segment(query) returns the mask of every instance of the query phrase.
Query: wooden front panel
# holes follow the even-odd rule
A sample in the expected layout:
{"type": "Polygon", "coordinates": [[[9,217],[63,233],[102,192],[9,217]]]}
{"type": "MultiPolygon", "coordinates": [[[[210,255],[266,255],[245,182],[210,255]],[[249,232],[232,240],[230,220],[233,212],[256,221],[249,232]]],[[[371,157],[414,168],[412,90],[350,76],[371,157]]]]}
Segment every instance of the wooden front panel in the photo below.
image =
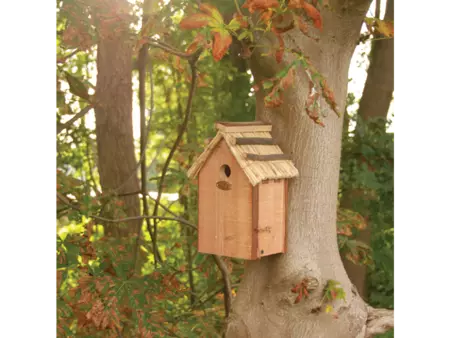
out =
{"type": "Polygon", "coordinates": [[[199,173],[199,181],[198,244],[199,252],[221,255],[231,257],[251,259],[252,233],[252,186],[228,148],[223,139],[216,147],[199,173]],[[227,172],[224,168],[225,165],[229,166],[229,178],[227,172]]]}
{"type": "Polygon", "coordinates": [[[260,183],[258,189],[258,201],[259,205],[258,212],[258,252],[257,250],[258,257],[266,256],[272,254],[285,252],[286,218],[287,192],[287,184],[285,184],[285,180],[271,180],[260,183]]]}

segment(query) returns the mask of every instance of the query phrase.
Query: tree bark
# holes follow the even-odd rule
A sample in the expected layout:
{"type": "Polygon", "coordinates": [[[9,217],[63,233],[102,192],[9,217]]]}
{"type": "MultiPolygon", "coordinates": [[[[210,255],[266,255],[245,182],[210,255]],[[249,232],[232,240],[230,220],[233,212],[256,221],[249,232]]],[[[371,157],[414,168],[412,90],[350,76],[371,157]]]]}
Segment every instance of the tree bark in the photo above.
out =
{"type": "MultiPolygon", "coordinates": [[[[262,91],[256,93],[258,119],[272,124],[274,138],[286,154],[290,154],[300,173],[299,177],[289,181],[289,195],[286,254],[269,256],[256,261],[249,261],[246,266],[244,277],[232,306],[232,310],[226,332],[226,337],[262,337],[341,338],[364,337],[368,315],[367,307],[351,284],[339,255],[336,231],[336,215],[342,129],[343,118],[337,118],[327,106],[328,116],[325,120],[325,129],[315,125],[305,113],[305,104],[309,89],[307,77],[303,69],[298,69],[293,86],[286,93],[282,107],[274,109],[264,108],[262,91]],[[324,287],[329,279],[340,282],[346,294],[346,300],[332,303],[339,318],[335,320],[332,315],[325,313],[322,301],[324,287]],[[292,287],[306,277],[318,279],[318,286],[307,298],[294,305],[296,295],[290,291],[292,287]]],[[[345,105],[349,64],[358,39],[363,19],[371,1],[329,1],[333,10],[322,10],[324,28],[318,43],[307,38],[298,31],[288,31],[283,36],[287,48],[300,48],[324,76],[334,92],[338,106],[343,110],[345,105]]],[[[282,65],[278,65],[271,59],[262,57],[255,53],[251,61],[251,68],[257,83],[264,78],[269,78],[295,58],[291,55],[285,55],[282,65]]]]}
{"type": "MultiPolygon", "coordinates": [[[[104,194],[108,194],[112,191],[120,194],[139,190],[139,183],[137,175],[137,165],[134,146],[132,122],[132,44],[129,31],[130,18],[127,12],[129,6],[126,0],[115,0],[108,4],[112,8],[100,8],[99,13],[103,10],[109,14],[113,11],[117,11],[120,21],[103,21],[99,15],[97,63],[98,72],[95,99],[96,132],[98,153],[98,163],[101,186],[104,194]]],[[[115,237],[120,237],[138,233],[141,222],[136,221],[128,223],[122,227],[117,225],[105,225],[110,233],[115,237]]],[[[124,203],[124,210],[127,217],[140,215],[140,208],[138,196],[133,195],[123,197],[124,203]]]]}
{"type": "MultiPolygon", "coordinates": [[[[370,62],[366,81],[362,96],[359,105],[358,115],[365,121],[375,118],[382,118],[386,120],[392,98],[394,87],[394,39],[381,39],[376,35],[371,47],[370,62]]],[[[363,265],[357,265],[343,258],[345,268],[351,280],[361,295],[365,298],[367,297],[366,279],[367,275],[367,268],[363,265]]],[[[340,203],[342,207],[354,210],[366,214],[363,210],[355,210],[352,205],[352,202],[355,197],[355,192],[351,190],[344,193],[340,203]]],[[[386,12],[383,20],[390,21],[394,21],[394,0],[387,0],[386,12]]],[[[358,235],[356,239],[366,244],[370,245],[371,232],[370,225],[358,235]]],[[[381,125],[381,132],[385,132],[385,127],[381,125]]],[[[357,123],[356,128],[361,127],[357,123]]],[[[376,127],[376,124],[371,127],[376,127]]]]}

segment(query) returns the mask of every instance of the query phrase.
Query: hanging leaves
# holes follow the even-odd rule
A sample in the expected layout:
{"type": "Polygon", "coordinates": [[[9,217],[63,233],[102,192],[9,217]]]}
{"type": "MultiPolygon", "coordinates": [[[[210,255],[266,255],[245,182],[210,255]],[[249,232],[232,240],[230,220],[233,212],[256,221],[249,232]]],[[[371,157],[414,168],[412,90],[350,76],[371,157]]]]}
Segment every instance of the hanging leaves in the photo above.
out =
{"type": "Polygon", "coordinates": [[[276,36],[279,42],[279,47],[275,54],[275,56],[277,63],[281,63],[285,49],[285,46],[284,41],[281,35],[280,34],[276,34],[276,36]]]}
{"type": "Polygon", "coordinates": [[[213,57],[215,61],[220,61],[223,57],[224,55],[227,51],[232,42],[232,38],[230,34],[225,30],[221,30],[219,31],[214,33],[214,39],[212,51],[213,57]]]}
{"type": "Polygon", "coordinates": [[[341,115],[338,109],[337,104],[335,100],[334,94],[330,88],[329,87],[326,80],[322,79],[320,83],[322,90],[322,94],[326,101],[339,118],[341,115]]]}
{"type": "Polygon", "coordinates": [[[208,15],[203,13],[196,13],[184,18],[183,18],[181,22],[180,23],[180,27],[183,29],[192,29],[201,28],[206,26],[210,24],[212,18],[208,15]]]}
{"type": "Polygon", "coordinates": [[[278,8],[280,3],[276,0],[247,0],[242,7],[243,8],[248,8],[249,12],[253,13],[257,10],[266,10],[272,8],[278,8]]]}
{"type": "MultiPolygon", "coordinates": [[[[207,4],[200,4],[199,9],[204,13],[197,13],[190,15],[182,20],[180,23],[180,27],[184,29],[194,29],[209,26],[213,34],[212,54],[215,61],[220,61],[227,51],[232,42],[232,37],[226,28],[233,30],[237,30],[241,25],[240,21],[237,19],[231,23],[231,28],[225,24],[222,16],[215,6],[207,4]]],[[[204,37],[200,36],[197,36],[188,48],[188,53],[191,53],[196,50],[199,45],[204,41],[204,37]]]]}

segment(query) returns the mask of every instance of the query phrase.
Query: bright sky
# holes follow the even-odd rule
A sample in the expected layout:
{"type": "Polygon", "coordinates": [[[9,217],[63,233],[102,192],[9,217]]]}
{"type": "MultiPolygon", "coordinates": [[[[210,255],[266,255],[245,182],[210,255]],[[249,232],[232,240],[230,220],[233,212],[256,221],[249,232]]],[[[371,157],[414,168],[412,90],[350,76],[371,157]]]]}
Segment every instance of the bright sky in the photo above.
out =
{"type": "MultiPolygon", "coordinates": [[[[349,78],[353,79],[348,83],[348,92],[354,93],[356,100],[360,100],[367,75],[366,70],[368,66],[367,56],[370,50],[370,43],[369,41],[364,44],[360,44],[356,49],[352,59],[349,71],[349,78]],[[365,51],[365,57],[360,56],[365,51]]],[[[133,78],[133,91],[134,95],[133,102],[133,133],[136,140],[140,135],[140,117],[138,97],[137,98],[138,81],[136,75],[133,78]]],[[[92,109],[86,117],[86,122],[87,126],[93,129],[95,128],[95,117],[92,109]]],[[[90,71],[92,77],[91,82],[95,86],[96,80],[96,69],[93,67],[90,71]]],[[[369,10],[368,16],[374,16],[375,10],[375,5],[373,2],[369,10]]],[[[349,108],[350,113],[355,113],[358,108],[358,103],[349,108]]],[[[385,7],[385,1],[382,1],[381,8],[381,17],[384,17],[385,7]]],[[[390,108],[388,117],[392,119],[393,109],[394,105],[392,101],[390,108]]],[[[388,130],[390,132],[394,132],[394,125],[393,122],[388,130]]],[[[362,27],[362,32],[367,32],[365,26],[362,27]]],[[[91,94],[94,92],[91,89],[91,94]]],[[[350,128],[355,127],[351,125],[350,128]]],[[[65,89],[63,85],[62,89],[65,89]]]]}

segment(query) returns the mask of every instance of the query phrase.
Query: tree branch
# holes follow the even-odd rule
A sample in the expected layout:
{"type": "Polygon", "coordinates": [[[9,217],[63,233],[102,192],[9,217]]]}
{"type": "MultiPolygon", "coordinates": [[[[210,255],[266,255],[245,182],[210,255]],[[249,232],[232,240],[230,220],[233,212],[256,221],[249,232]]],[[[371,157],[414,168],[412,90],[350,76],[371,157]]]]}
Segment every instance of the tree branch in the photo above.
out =
{"type": "MultiPolygon", "coordinates": [[[[197,78],[197,74],[196,63],[203,49],[199,49],[191,55],[188,61],[190,65],[192,74],[191,86],[189,92],[188,100],[186,106],[185,117],[179,131],[178,135],[172,148],[171,149],[167,159],[162,170],[161,179],[159,183],[157,196],[153,212],[153,216],[157,216],[160,201],[164,184],[164,180],[171,160],[182,138],[184,133],[187,128],[188,122],[191,114],[192,108],[192,104],[195,91],[197,78]]],[[[155,217],[153,232],[154,236],[154,240],[157,241],[157,222],[155,217]]]]}
{"type": "MultiPolygon", "coordinates": [[[[148,44],[144,44],[139,51],[138,65],[139,85],[140,122],[140,155],[141,159],[140,163],[141,169],[141,188],[144,216],[149,216],[149,208],[147,198],[147,178],[146,155],[146,151],[148,144],[149,135],[151,127],[151,120],[154,108],[154,92],[153,71],[153,67],[150,59],[150,67],[149,72],[151,92],[150,101],[150,113],[148,119],[148,126],[146,126],[146,116],[145,112],[146,100],[146,79],[148,56],[148,44]]],[[[155,237],[151,230],[151,223],[149,218],[144,218],[152,241],[153,251],[155,259],[155,268],[158,261],[162,261],[161,255],[159,253],[155,237]]],[[[148,1],[144,1],[144,9],[143,26],[147,23],[149,17],[148,13],[149,3],[148,1]]],[[[142,230],[140,229],[136,241],[136,247],[138,249],[142,230]]],[[[138,258],[138,250],[136,250],[135,257],[135,265],[137,264],[138,258]]]]}
{"type": "Polygon", "coordinates": [[[62,124],[57,127],[57,135],[65,129],[69,127],[76,121],[87,114],[93,107],[93,105],[89,105],[84,108],[68,121],[66,123],[62,124]]]}
{"type": "MultiPolygon", "coordinates": [[[[88,213],[86,216],[103,222],[116,223],[121,223],[138,220],[151,219],[167,220],[176,221],[180,223],[197,229],[197,227],[191,223],[179,217],[152,216],[136,216],[118,219],[111,219],[99,216],[93,215],[88,213]]],[[[57,192],[57,197],[65,204],[71,208],[80,212],[85,213],[79,207],[70,202],[70,200],[59,192],[57,192]]]]}
{"type": "Polygon", "coordinates": [[[386,309],[379,309],[368,306],[367,308],[368,312],[368,316],[366,324],[365,338],[371,338],[376,335],[385,333],[394,328],[394,311],[386,309]]]}
{"type": "Polygon", "coordinates": [[[167,44],[163,42],[156,40],[149,39],[147,44],[153,47],[161,49],[169,53],[184,59],[191,60],[193,55],[194,54],[189,54],[179,51],[167,44]]]}
{"type": "Polygon", "coordinates": [[[227,267],[225,263],[221,258],[220,256],[214,255],[213,256],[213,257],[220,271],[221,271],[224,284],[224,298],[225,312],[225,316],[228,317],[231,309],[231,303],[232,295],[231,282],[227,267]]]}

